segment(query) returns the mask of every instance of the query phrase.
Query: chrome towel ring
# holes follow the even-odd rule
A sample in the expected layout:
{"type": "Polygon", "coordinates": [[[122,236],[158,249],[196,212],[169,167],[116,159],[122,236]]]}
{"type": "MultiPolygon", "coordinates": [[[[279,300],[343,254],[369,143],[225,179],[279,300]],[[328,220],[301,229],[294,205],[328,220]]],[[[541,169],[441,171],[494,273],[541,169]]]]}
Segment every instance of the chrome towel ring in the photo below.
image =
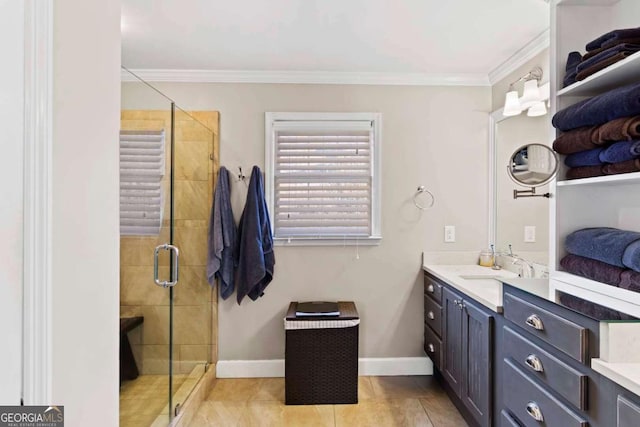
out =
{"type": "Polygon", "coordinates": [[[422,210],[426,210],[432,208],[435,202],[435,198],[431,192],[427,190],[424,186],[419,186],[417,189],[416,193],[414,194],[413,199],[414,204],[418,209],[422,210]],[[431,200],[429,204],[427,205],[423,205],[418,202],[418,197],[422,194],[427,194],[429,195],[431,200]]]}

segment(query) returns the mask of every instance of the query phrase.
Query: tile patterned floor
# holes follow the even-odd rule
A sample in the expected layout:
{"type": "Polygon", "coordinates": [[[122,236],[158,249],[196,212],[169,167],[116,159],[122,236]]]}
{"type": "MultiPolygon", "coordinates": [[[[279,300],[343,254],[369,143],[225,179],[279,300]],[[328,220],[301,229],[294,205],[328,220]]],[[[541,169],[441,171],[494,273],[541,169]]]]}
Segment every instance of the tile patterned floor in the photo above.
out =
{"type": "MultiPolygon", "coordinates": [[[[148,427],[152,425],[158,416],[168,404],[168,375],[141,375],[137,379],[130,381],[124,381],[120,388],[120,427],[148,427]]],[[[178,390],[188,376],[186,375],[174,375],[174,380],[173,384],[174,390],[178,390]]]]}
{"type": "Polygon", "coordinates": [[[202,403],[189,427],[223,426],[228,427],[259,426],[330,426],[335,427],[386,426],[466,427],[467,425],[442,389],[432,377],[415,376],[411,377],[359,377],[359,403],[354,405],[328,405],[288,406],[284,405],[284,378],[218,379],[207,399],[202,403]]]}

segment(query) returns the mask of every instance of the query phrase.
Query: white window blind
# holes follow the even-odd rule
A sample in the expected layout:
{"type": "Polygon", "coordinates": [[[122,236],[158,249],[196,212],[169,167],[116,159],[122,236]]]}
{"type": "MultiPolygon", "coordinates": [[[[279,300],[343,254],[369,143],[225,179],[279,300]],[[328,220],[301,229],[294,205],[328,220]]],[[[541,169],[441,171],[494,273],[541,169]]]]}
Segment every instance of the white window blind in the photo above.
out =
{"type": "Polygon", "coordinates": [[[272,123],[272,211],[274,235],[276,239],[317,239],[365,239],[379,236],[378,223],[379,213],[375,210],[377,191],[374,187],[377,182],[375,127],[372,120],[282,120],[272,123]]]}
{"type": "Polygon", "coordinates": [[[164,131],[120,131],[120,235],[155,235],[159,234],[162,223],[163,204],[162,181],[165,171],[165,138],[164,131]]]}

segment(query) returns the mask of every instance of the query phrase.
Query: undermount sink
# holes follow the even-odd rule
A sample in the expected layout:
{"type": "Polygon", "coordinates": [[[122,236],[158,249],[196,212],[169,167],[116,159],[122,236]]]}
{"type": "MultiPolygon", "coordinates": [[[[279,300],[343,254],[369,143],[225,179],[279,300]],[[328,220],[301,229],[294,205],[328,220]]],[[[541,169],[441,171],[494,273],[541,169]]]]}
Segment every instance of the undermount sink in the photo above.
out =
{"type": "Polygon", "coordinates": [[[467,280],[471,280],[476,285],[488,285],[493,286],[501,283],[500,276],[494,275],[461,275],[460,278],[467,280]]]}

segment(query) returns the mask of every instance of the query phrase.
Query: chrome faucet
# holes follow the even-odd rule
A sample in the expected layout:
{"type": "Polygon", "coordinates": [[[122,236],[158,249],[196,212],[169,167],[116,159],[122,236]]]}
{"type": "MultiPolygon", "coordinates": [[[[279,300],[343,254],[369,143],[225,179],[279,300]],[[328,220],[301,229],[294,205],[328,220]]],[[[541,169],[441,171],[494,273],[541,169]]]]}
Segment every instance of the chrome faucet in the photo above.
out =
{"type": "Polygon", "coordinates": [[[528,278],[532,278],[534,275],[534,268],[532,263],[515,255],[514,256],[513,264],[519,264],[519,277],[528,278]]]}

